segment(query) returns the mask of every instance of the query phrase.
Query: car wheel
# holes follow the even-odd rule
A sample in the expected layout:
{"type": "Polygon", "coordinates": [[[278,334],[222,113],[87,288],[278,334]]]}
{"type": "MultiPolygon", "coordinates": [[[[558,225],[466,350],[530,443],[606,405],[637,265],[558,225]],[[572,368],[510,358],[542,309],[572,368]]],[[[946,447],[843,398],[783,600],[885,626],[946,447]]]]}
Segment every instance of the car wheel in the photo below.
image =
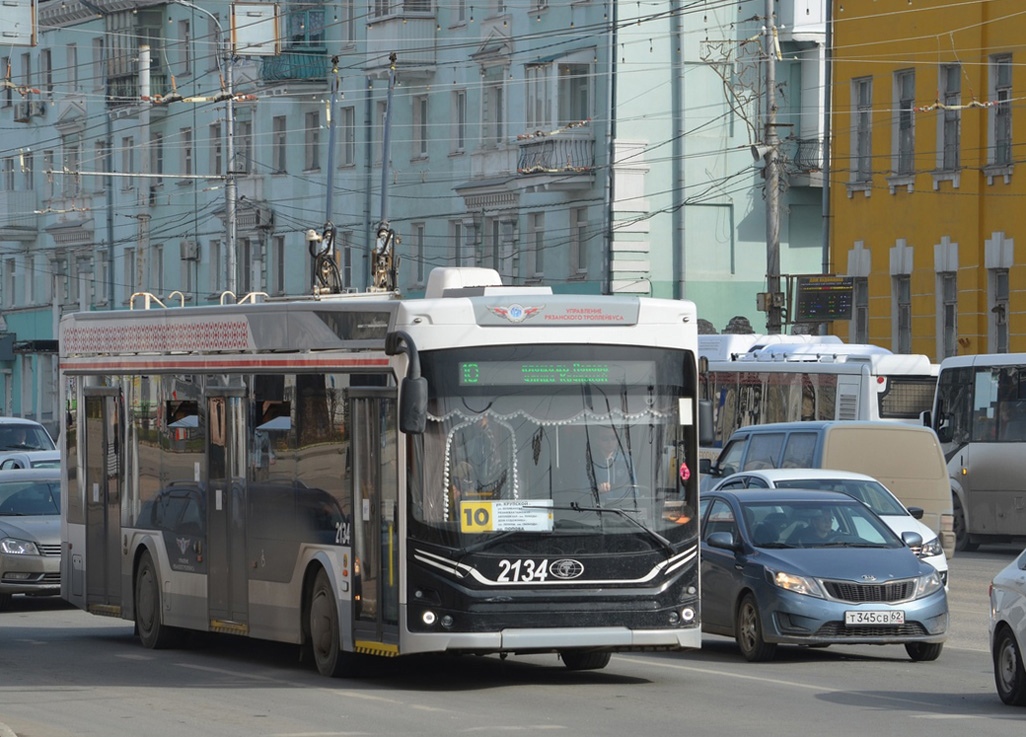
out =
{"type": "Polygon", "coordinates": [[[599,670],[605,668],[609,663],[611,659],[611,653],[607,651],[565,650],[560,652],[560,656],[566,669],[573,671],[592,670],[599,670]]]}
{"type": "Polygon", "coordinates": [[[766,662],[773,659],[777,647],[775,643],[767,643],[763,638],[761,621],[756,600],[754,594],[748,593],[743,598],[738,608],[735,625],[735,639],[744,657],[751,662],[766,662]]]}
{"type": "Polygon", "coordinates": [[[1005,704],[1019,706],[1026,706],[1026,672],[1024,668],[1023,657],[1013,634],[1007,627],[1003,627],[995,636],[993,651],[993,659],[995,683],[998,695],[1005,704]]]}
{"type": "Polygon", "coordinates": [[[939,657],[943,648],[943,643],[910,642],[905,644],[906,652],[913,661],[934,661],[939,657]]]}
{"type": "Polygon", "coordinates": [[[134,595],[135,599],[135,626],[141,642],[145,647],[152,649],[163,649],[174,646],[178,639],[180,632],[174,628],[164,625],[161,620],[162,610],[159,577],[149,552],[144,552],[141,556],[136,574],[134,595]]]}
{"type": "Polygon", "coordinates": [[[978,548],[978,544],[970,542],[969,535],[967,531],[965,516],[963,508],[959,499],[957,496],[953,496],[953,528],[955,535],[955,550],[958,552],[970,552],[974,551],[978,548]]]}
{"type": "Polygon", "coordinates": [[[330,677],[339,677],[352,671],[355,654],[342,653],[339,631],[339,616],[335,598],[327,573],[322,569],[317,573],[311,590],[308,610],[309,614],[308,622],[310,643],[316,667],[320,674],[330,677]]]}

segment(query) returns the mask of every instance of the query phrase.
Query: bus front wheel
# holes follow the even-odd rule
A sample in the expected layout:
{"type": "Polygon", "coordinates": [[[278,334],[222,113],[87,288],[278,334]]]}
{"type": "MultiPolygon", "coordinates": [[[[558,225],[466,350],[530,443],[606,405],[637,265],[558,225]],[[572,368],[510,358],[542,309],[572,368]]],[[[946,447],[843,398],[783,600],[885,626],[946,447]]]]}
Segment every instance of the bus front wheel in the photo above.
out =
{"type": "Polygon", "coordinates": [[[974,551],[978,548],[978,544],[971,542],[967,528],[965,513],[959,498],[955,495],[953,498],[953,525],[955,536],[955,550],[958,552],[970,552],[974,551]]]}
{"type": "Polygon", "coordinates": [[[158,573],[149,552],[144,552],[140,559],[135,578],[135,626],[141,642],[145,647],[152,649],[164,649],[175,645],[179,633],[176,629],[163,624],[161,620],[161,597],[158,573]]]}
{"type": "Polygon", "coordinates": [[[335,597],[328,577],[323,569],[317,573],[310,593],[308,626],[310,642],[314,660],[319,673],[329,677],[338,677],[347,673],[351,668],[352,655],[341,651],[339,616],[335,597]]]}

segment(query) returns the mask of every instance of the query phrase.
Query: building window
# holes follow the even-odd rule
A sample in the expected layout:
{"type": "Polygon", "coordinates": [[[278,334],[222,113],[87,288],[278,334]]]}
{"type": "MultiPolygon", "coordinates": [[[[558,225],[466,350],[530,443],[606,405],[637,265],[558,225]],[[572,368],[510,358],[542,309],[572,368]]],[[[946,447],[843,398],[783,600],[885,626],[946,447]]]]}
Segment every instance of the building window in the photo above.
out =
{"type": "Polygon", "coordinates": [[[941,85],[944,107],[942,111],[941,146],[941,169],[948,172],[958,170],[960,166],[961,72],[961,65],[943,65],[941,69],[941,85]]]}
{"type": "MultiPolygon", "coordinates": [[[[13,86],[4,85],[0,91],[0,106],[7,108],[12,106],[13,102],[13,86]]],[[[11,62],[9,57],[0,57],[0,74],[6,75],[7,71],[10,67],[11,62]]]]}
{"type": "Polygon", "coordinates": [[[343,231],[339,233],[339,249],[341,258],[340,273],[343,288],[350,288],[354,287],[353,259],[352,231],[343,231]]]}
{"type": "Polygon", "coordinates": [[[415,264],[416,276],[415,283],[421,285],[425,283],[426,264],[425,241],[425,225],[422,223],[415,223],[412,227],[414,260],[415,264]]]}
{"type": "Polygon", "coordinates": [[[355,40],[355,0],[341,0],[340,5],[340,13],[342,26],[341,31],[341,40],[346,44],[352,44],[355,40]]]}
{"type": "Polygon", "coordinates": [[[1007,353],[1009,349],[1008,342],[1009,337],[1008,324],[1009,298],[1009,274],[1008,269],[990,269],[991,295],[990,319],[992,326],[992,351],[998,353],[1007,353]]]}
{"type": "Polygon", "coordinates": [[[287,44],[289,48],[324,48],[326,43],[325,28],[325,11],[323,6],[317,7],[310,4],[302,4],[296,3],[288,10],[287,21],[287,44]]]}
{"type": "Polygon", "coordinates": [[[872,78],[862,78],[853,80],[854,136],[854,155],[853,178],[855,182],[869,182],[872,177],[872,78]]]}
{"type": "Polygon", "coordinates": [[[589,120],[592,116],[592,71],[591,64],[563,62],[558,65],[559,87],[557,98],[560,102],[560,114],[559,125],[565,125],[589,120]]]}
{"type": "Polygon", "coordinates": [[[225,266],[222,262],[221,243],[219,240],[211,240],[209,244],[209,261],[208,265],[209,273],[209,283],[211,292],[216,294],[222,291],[223,277],[225,266]]]}
{"type": "Polygon", "coordinates": [[[4,276],[3,285],[4,297],[3,302],[5,306],[10,307],[16,306],[16,282],[17,284],[16,261],[13,257],[4,260],[4,276]]]}
{"type": "Polygon", "coordinates": [[[529,133],[541,128],[549,128],[552,124],[552,111],[551,65],[547,64],[528,65],[525,70],[527,93],[527,100],[526,121],[529,133]]]}
{"type": "Polygon", "coordinates": [[[1000,55],[992,58],[991,71],[993,88],[992,99],[995,103],[990,112],[993,128],[991,156],[993,164],[1004,166],[1012,164],[1012,64],[1011,55],[1000,55]]]}
{"type": "Polygon", "coordinates": [[[895,167],[897,174],[903,176],[912,175],[914,171],[915,134],[914,123],[915,91],[915,70],[903,70],[895,73],[895,88],[897,100],[897,115],[896,158],[895,167]]]}
{"type": "Polygon", "coordinates": [[[413,128],[412,145],[412,158],[427,158],[429,134],[428,129],[428,97],[424,95],[418,95],[413,98],[412,102],[413,106],[412,117],[413,128]]]}
{"type": "Polygon", "coordinates": [[[192,176],[194,173],[193,133],[191,128],[185,128],[180,130],[181,138],[182,172],[185,176],[192,176]]]}
{"type": "Polygon", "coordinates": [[[81,146],[77,138],[67,139],[62,140],[63,158],[62,193],[63,197],[77,197],[80,193],[81,146]]]}
{"type": "Polygon", "coordinates": [[[380,17],[387,16],[391,11],[391,4],[392,0],[373,0],[373,13],[374,17],[380,17]]]}
{"type": "Polygon", "coordinates": [[[77,91],[79,86],[79,79],[77,45],[73,43],[67,45],[66,52],[66,60],[67,58],[66,70],[68,77],[68,82],[69,86],[73,91],[77,91]]]}
{"type": "Polygon", "coordinates": [[[304,165],[304,171],[314,171],[320,169],[319,159],[320,151],[320,131],[319,112],[314,111],[305,113],[304,165]]]}
{"type": "Polygon", "coordinates": [[[218,176],[224,173],[222,157],[222,145],[221,124],[214,124],[209,127],[209,145],[210,149],[209,154],[210,169],[208,173],[214,176],[218,176]]]}
{"type": "Polygon", "coordinates": [[[131,296],[135,291],[136,263],[136,255],[135,248],[124,248],[123,255],[123,273],[122,290],[123,292],[122,301],[126,303],[130,300],[131,296]]]}
{"type": "Polygon", "coordinates": [[[23,178],[24,187],[24,191],[34,191],[34,160],[31,151],[24,151],[21,155],[21,170],[23,178]]]}
{"type": "Polygon", "coordinates": [[[586,275],[588,271],[587,248],[588,244],[587,230],[588,226],[588,210],[584,207],[579,208],[571,208],[569,212],[569,265],[571,277],[578,277],[586,275]]]}
{"type": "Polygon", "coordinates": [[[2,161],[2,187],[3,191],[14,191],[15,187],[15,161],[13,157],[5,157],[2,161]]]}
{"type": "Polygon", "coordinates": [[[54,87],[52,59],[52,53],[50,49],[42,49],[39,54],[40,64],[40,69],[43,85],[43,93],[47,98],[51,98],[54,87]]]}
{"type": "Polygon", "coordinates": [[[182,20],[178,22],[178,39],[179,61],[178,67],[181,75],[188,75],[192,73],[191,44],[191,32],[189,20],[182,20]]]}
{"type": "Polygon", "coordinates": [[[104,38],[93,38],[91,43],[92,51],[92,66],[91,78],[94,83],[94,89],[101,88],[105,85],[106,77],[106,71],[104,67],[105,57],[104,38]]]}
{"type": "Polygon", "coordinates": [[[164,248],[163,244],[157,244],[152,247],[152,262],[150,272],[150,276],[153,281],[155,286],[155,290],[158,295],[163,295],[165,287],[164,256],[164,248]]]}
{"type": "MultiPolygon", "coordinates": [[[[96,171],[111,171],[112,163],[110,159],[111,153],[109,142],[105,140],[99,140],[94,143],[94,160],[92,168],[96,171]]],[[[92,190],[96,192],[102,191],[104,187],[106,178],[101,175],[97,175],[92,178],[92,190]]]]}
{"type": "Polygon", "coordinates": [[[528,246],[531,263],[526,275],[530,278],[541,278],[544,274],[544,254],[545,250],[544,213],[529,213],[528,218],[528,246]]]}
{"type": "Polygon", "coordinates": [[[162,184],[162,175],[164,172],[164,158],[163,135],[159,132],[151,134],[150,141],[150,149],[149,153],[150,159],[150,173],[152,176],[150,181],[154,186],[162,184]]]}
{"type": "Polygon", "coordinates": [[[464,263],[464,228],[462,220],[451,220],[449,226],[449,236],[450,242],[448,262],[457,267],[467,265],[470,265],[464,263]]]}
{"type": "Polygon", "coordinates": [[[374,144],[374,159],[376,164],[380,164],[382,161],[385,125],[388,112],[386,101],[378,101],[375,105],[374,144]]]}
{"type": "Polygon", "coordinates": [[[896,352],[900,354],[911,354],[911,295],[910,274],[900,274],[892,277],[893,298],[895,306],[896,326],[896,352]]]}
{"type": "MultiPolygon", "coordinates": [[[[55,195],[55,177],[53,173],[55,160],[53,150],[43,150],[43,168],[45,172],[48,172],[46,176],[46,185],[44,195],[46,199],[53,199],[55,195]]],[[[131,181],[131,176],[124,179],[129,182],[131,181]]],[[[130,169],[125,169],[125,171],[133,171],[130,169]]]]}
{"type": "MultiPolygon", "coordinates": [[[[200,258],[183,258],[179,259],[180,283],[179,289],[183,292],[187,300],[192,300],[195,287],[195,271],[200,258]]],[[[97,266],[99,269],[99,262],[97,266]]]]}
{"type": "Polygon", "coordinates": [[[941,299],[941,322],[940,329],[942,358],[953,356],[957,354],[957,277],[956,272],[942,272],[938,274],[939,288],[938,292],[941,299]]]}
{"type": "Polygon", "coordinates": [[[287,147],[286,122],[286,116],[275,116],[272,121],[272,169],[274,173],[286,173],[287,169],[286,161],[287,147]]]}
{"type": "Polygon", "coordinates": [[[253,173],[253,145],[252,122],[248,120],[237,122],[235,128],[235,168],[238,173],[246,175],[253,173]]]}
{"type": "Polygon", "coordinates": [[[24,283],[24,304],[29,305],[33,304],[36,297],[35,280],[36,276],[35,271],[35,255],[28,255],[25,260],[24,283]]]}
{"type": "Polygon", "coordinates": [[[484,83],[482,89],[482,143],[486,146],[494,146],[503,142],[505,135],[505,103],[503,82],[505,75],[505,67],[499,66],[485,68],[484,75],[484,83]]]}
{"type": "Polygon", "coordinates": [[[355,107],[344,107],[340,110],[341,144],[340,166],[351,166],[355,165],[356,151],[356,138],[355,107]]]}
{"type": "Polygon", "coordinates": [[[270,260],[273,265],[272,273],[270,274],[271,290],[272,294],[281,295],[285,294],[286,290],[285,280],[286,266],[286,260],[285,237],[281,235],[276,235],[272,238],[271,245],[271,256],[270,260]]]}
{"type": "Polygon", "coordinates": [[[466,147],[467,121],[467,99],[465,90],[458,90],[453,93],[452,139],[453,141],[453,152],[462,153],[466,147]]]}

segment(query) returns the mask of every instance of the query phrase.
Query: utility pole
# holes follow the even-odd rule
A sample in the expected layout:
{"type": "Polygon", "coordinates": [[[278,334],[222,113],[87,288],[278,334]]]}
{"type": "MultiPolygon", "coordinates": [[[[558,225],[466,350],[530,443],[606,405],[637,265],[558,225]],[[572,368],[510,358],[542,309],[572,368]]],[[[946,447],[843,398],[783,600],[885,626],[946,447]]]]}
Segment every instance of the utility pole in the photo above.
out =
{"type": "Polygon", "coordinates": [[[776,75],[777,41],[775,23],[775,0],[766,0],[764,48],[766,103],[764,143],[767,148],[765,174],[767,283],[768,292],[766,301],[767,319],[767,334],[780,334],[782,327],[783,295],[781,289],[780,271],[779,142],[777,131],[776,75]]]}

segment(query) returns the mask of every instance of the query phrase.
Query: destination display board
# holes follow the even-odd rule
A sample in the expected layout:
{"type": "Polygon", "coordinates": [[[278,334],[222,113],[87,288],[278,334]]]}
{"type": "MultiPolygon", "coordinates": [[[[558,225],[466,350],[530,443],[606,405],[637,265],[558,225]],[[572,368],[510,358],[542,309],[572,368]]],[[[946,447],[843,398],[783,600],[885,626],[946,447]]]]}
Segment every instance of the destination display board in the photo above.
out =
{"type": "Polygon", "coordinates": [[[821,322],[852,319],[854,283],[854,276],[821,275],[796,276],[796,289],[795,312],[792,322],[821,322]]]}

